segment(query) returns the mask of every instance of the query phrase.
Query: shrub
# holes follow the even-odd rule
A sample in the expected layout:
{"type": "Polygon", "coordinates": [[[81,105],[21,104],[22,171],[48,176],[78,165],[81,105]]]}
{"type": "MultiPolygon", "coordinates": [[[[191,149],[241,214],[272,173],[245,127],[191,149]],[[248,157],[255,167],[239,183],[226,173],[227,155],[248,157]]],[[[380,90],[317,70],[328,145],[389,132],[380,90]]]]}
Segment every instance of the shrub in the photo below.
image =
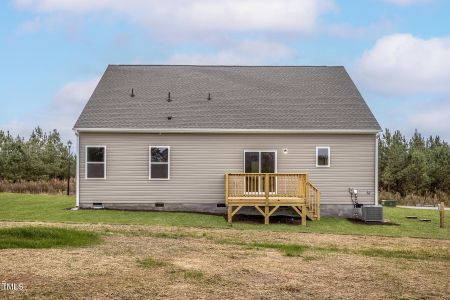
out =
{"type": "MultiPolygon", "coordinates": [[[[0,180],[0,192],[24,193],[37,194],[65,194],[67,191],[67,180],[55,179],[51,179],[49,180],[27,181],[20,180],[15,182],[4,180],[0,180]]],[[[70,178],[70,194],[74,195],[76,191],[76,182],[75,178],[70,178]]]]}

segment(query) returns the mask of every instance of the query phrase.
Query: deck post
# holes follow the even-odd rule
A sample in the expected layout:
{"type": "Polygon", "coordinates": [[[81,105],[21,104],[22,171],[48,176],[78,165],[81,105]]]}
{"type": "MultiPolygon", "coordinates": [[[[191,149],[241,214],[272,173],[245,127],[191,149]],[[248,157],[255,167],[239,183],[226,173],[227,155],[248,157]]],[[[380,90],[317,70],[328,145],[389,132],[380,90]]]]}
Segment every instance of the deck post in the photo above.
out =
{"type": "Polygon", "coordinates": [[[305,176],[305,200],[307,204],[308,206],[310,202],[310,198],[309,181],[309,177],[307,173],[305,176]]]}
{"type": "Polygon", "coordinates": [[[225,204],[228,205],[228,201],[229,189],[229,174],[227,174],[229,173],[225,174],[225,204]]]}
{"type": "Polygon", "coordinates": [[[228,223],[231,224],[232,224],[232,215],[233,217],[232,212],[232,206],[230,205],[228,205],[228,223]]]}
{"type": "Polygon", "coordinates": [[[316,219],[319,220],[320,220],[320,191],[318,190],[316,190],[316,194],[317,198],[316,203],[316,211],[315,209],[316,215],[316,219]]]}
{"type": "Polygon", "coordinates": [[[270,216],[269,211],[269,198],[270,184],[269,180],[270,180],[269,174],[266,173],[264,176],[264,182],[265,200],[265,224],[269,224],[269,220],[270,216]]]}
{"type": "Polygon", "coordinates": [[[301,225],[306,225],[306,216],[307,218],[306,209],[306,205],[302,205],[301,214],[301,225]]]}

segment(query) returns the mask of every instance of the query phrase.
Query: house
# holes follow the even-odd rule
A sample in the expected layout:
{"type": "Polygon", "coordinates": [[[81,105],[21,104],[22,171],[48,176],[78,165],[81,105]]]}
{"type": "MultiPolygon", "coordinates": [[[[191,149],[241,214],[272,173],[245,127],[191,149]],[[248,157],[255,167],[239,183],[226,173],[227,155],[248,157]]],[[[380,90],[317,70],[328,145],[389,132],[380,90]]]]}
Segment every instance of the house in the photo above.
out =
{"type": "MultiPolygon", "coordinates": [[[[312,190],[316,191],[315,216],[326,215],[347,216],[352,214],[353,204],[349,188],[358,190],[358,202],[365,204],[377,204],[377,136],[380,126],[344,68],[339,66],[191,66],[169,65],[109,65],[74,127],[78,141],[77,182],[77,206],[84,208],[100,207],[118,209],[225,212],[228,205],[230,215],[243,206],[253,206],[268,218],[275,207],[287,205],[298,198],[308,197],[312,190]],[[246,203],[240,202],[253,196],[257,199],[246,203]],[[272,203],[269,198],[277,194],[272,203]],[[261,206],[253,203],[262,200],[261,206]]],[[[300,213],[305,206],[298,205],[296,211],[300,213]]]]}

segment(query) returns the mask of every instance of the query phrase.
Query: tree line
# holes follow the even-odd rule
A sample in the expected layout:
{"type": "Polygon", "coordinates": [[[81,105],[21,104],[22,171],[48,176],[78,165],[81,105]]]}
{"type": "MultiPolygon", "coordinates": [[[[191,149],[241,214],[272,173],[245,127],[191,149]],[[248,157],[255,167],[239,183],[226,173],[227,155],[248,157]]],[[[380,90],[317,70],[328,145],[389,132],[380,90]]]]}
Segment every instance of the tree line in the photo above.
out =
{"type": "Polygon", "coordinates": [[[450,194],[450,149],[449,144],[444,141],[438,136],[431,136],[425,139],[421,134],[416,131],[412,137],[408,139],[398,130],[393,133],[387,129],[379,137],[379,185],[380,189],[391,193],[397,193],[404,197],[407,195],[417,195],[425,197],[432,196],[442,193],[450,194]]]}
{"type": "Polygon", "coordinates": [[[44,132],[40,127],[36,127],[32,132],[28,139],[19,136],[13,136],[8,132],[0,131],[0,180],[17,181],[31,181],[57,179],[64,179],[68,177],[68,165],[71,164],[70,176],[74,178],[76,171],[75,167],[76,163],[76,159],[75,155],[69,153],[67,146],[62,141],[59,132],[55,130],[48,132],[44,132]]]}
{"type": "MultiPolygon", "coordinates": [[[[426,139],[416,131],[409,140],[398,130],[393,133],[387,129],[379,136],[379,186],[380,190],[404,196],[408,195],[433,196],[439,193],[450,194],[450,145],[436,136],[431,136],[426,139]]],[[[59,179],[66,179],[69,161],[71,165],[70,177],[75,177],[75,171],[76,158],[74,154],[69,154],[67,146],[61,141],[61,137],[57,130],[45,132],[38,126],[32,132],[28,139],[18,136],[13,136],[8,132],[0,131],[0,180],[17,181],[29,181],[59,179]]]]}

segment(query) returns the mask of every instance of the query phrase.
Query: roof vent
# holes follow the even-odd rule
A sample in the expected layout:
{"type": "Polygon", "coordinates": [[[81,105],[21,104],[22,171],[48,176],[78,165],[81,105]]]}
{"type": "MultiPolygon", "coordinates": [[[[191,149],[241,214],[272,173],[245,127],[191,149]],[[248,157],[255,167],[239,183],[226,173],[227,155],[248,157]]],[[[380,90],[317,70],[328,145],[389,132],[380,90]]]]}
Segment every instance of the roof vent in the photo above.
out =
{"type": "Polygon", "coordinates": [[[170,102],[172,101],[171,97],[171,93],[169,92],[168,91],[168,96],[167,101],[170,102]]]}
{"type": "Polygon", "coordinates": [[[211,94],[209,92],[208,95],[207,100],[211,100],[211,94]]]}
{"type": "Polygon", "coordinates": [[[129,96],[134,97],[135,97],[134,89],[132,87],[131,95],[129,96]]]}
{"type": "Polygon", "coordinates": [[[168,116],[167,119],[170,120],[172,119],[172,116],[168,116]]]}

